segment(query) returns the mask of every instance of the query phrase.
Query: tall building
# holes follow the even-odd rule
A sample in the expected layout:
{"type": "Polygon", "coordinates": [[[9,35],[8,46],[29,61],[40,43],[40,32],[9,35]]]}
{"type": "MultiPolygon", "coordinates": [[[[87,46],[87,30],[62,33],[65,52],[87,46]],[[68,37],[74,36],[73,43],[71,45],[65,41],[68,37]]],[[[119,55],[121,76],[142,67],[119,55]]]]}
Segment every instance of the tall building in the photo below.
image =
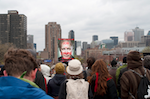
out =
{"type": "Polygon", "coordinates": [[[147,35],[150,35],[150,31],[148,31],[147,35]]]}
{"type": "Polygon", "coordinates": [[[134,33],[134,41],[141,41],[141,37],[144,36],[144,29],[140,29],[139,27],[134,28],[136,29],[132,29],[134,33]]]}
{"type": "Polygon", "coordinates": [[[130,41],[134,41],[134,32],[131,30],[127,30],[129,31],[125,31],[124,34],[124,40],[125,42],[130,41]]]}
{"type": "Polygon", "coordinates": [[[87,48],[87,42],[82,42],[82,49],[84,52],[87,48]]]}
{"type": "Polygon", "coordinates": [[[81,55],[81,41],[76,41],[76,55],[81,55]]]}
{"type": "Polygon", "coordinates": [[[49,23],[45,25],[45,51],[49,52],[48,53],[48,58],[56,62],[58,59],[58,38],[61,38],[61,29],[60,25],[55,22],[49,22],[49,23]]]}
{"type": "Polygon", "coordinates": [[[34,35],[27,35],[27,49],[33,49],[34,51],[34,49],[33,36],[34,35]]]}
{"type": "Polygon", "coordinates": [[[94,41],[98,40],[98,35],[93,35],[92,41],[94,41]]]}
{"type": "Polygon", "coordinates": [[[72,30],[70,30],[68,37],[70,39],[75,39],[74,36],[74,31],[72,30]]]}
{"type": "Polygon", "coordinates": [[[8,14],[0,14],[0,40],[2,44],[9,43],[13,43],[17,48],[21,48],[26,49],[27,47],[27,17],[23,14],[18,14],[18,11],[14,10],[8,10],[8,14]]]}
{"type": "Polygon", "coordinates": [[[114,39],[114,46],[118,45],[118,37],[114,36],[115,37],[110,37],[113,41],[114,39]]]}

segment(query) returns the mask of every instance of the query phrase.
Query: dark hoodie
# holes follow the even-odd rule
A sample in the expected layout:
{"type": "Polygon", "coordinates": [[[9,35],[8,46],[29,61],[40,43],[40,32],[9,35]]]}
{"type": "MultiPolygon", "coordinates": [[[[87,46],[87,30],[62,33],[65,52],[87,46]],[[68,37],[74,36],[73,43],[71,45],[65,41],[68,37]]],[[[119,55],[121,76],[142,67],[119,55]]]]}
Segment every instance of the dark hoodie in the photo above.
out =
{"type": "Polygon", "coordinates": [[[55,76],[51,79],[49,81],[47,87],[48,85],[48,95],[52,96],[53,97],[57,97],[58,96],[60,87],[62,83],[66,80],[66,76],[61,74],[55,74],[55,76]]]}

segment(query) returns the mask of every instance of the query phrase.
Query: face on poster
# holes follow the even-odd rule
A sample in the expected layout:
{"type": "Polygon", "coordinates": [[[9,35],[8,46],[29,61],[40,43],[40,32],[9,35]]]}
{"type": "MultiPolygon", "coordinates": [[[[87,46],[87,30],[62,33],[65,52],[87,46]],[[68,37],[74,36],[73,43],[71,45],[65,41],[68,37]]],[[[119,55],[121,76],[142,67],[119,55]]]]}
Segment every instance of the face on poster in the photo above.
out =
{"type": "Polygon", "coordinates": [[[58,56],[58,60],[60,61],[64,60],[62,61],[67,60],[71,60],[74,56],[74,48],[73,47],[74,43],[74,39],[58,39],[58,43],[59,47],[58,52],[59,53],[58,56]]]}

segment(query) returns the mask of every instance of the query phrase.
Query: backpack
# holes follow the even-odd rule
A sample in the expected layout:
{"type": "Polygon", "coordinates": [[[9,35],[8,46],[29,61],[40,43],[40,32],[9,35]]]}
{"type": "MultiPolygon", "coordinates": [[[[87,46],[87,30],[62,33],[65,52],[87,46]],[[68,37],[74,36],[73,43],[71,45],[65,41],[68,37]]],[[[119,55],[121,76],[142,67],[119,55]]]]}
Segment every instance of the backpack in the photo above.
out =
{"type": "MultiPolygon", "coordinates": [[[[139,74],[139,73],[131,69],[128,70],[131,71],[141,77],[141,79],[138,87],[137,94],[137,99],[146,99],[150,99],[150,87],[150,83],[147,77],[146,76],[146,71],[147,71],[144,67],[145,72],[144,76],[139,74]],[[149,98],[148,98],[148,97],[149,97],[149,98]]],[[[135,98],[129,91],[129,93],[133,99],[135,99],[135,98]]]]}
{"type": "Polygon", "coordinates": [[[67,85],[66,90],[67,94],[66,99],[88,99],[88,95],[89,83],[83,79],[75,79],[77,80],[70,79],[66,79],[69,81],[65,84],[67,85]]]}

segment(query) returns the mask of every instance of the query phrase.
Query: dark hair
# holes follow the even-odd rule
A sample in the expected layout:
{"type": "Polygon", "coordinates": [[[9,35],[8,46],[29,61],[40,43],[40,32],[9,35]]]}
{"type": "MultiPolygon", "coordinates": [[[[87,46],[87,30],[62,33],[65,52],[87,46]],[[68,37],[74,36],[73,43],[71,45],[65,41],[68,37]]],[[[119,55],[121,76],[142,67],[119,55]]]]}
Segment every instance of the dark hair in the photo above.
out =
{"type": "Polygon", "coordinates": [[[26,76],[28,76],[33,69],[34,71],[37,67],[37,64],[35,59],[30,52],[24,49],[9,49],[5,54],[4,56],[5,60],[5,69],[8,74],[8,75],[13,76],[21,76],[22,73],[26,71],[27,71],[26,76]]]}
{"type": "Polygon", "coordinates": [[[127,63],[127,58],[125,56],[123,59],[123,63],[127,63]]]}
{"type": "Polygon", "coordinates": [[[102,95],[106,94],[107,88],[107,78],[110,78],[111,76],[108,71],[106,64],[104,61],[105,60],[99,59],[101,60],[96,60],[94,64],[92,66],[92,76],[88,79],[90,80],[88,80],[91,84],[94,77],[95,77],[95,73],[98,73],[99,75],[98,81],[98,85],[97,90],[95,94],[100,95],[104,96],[102,95]]]}
{"type": "Polygon", "coordinates": [[[150,55],[146,55],[144,58],[144,67],[148,69],[150,69],[150,55]]]}
{"type": "Polygon", "coordinates": [[[116,66],[117,62],[116,60],[112,60],[111,65],[112,67],[116,66]]]}
{"type": "Polygon", "coordinates": [[[90,70],[95,61],[95,58],[93,57],[89,57],[87,60],[87,65],[90,70]]]}

